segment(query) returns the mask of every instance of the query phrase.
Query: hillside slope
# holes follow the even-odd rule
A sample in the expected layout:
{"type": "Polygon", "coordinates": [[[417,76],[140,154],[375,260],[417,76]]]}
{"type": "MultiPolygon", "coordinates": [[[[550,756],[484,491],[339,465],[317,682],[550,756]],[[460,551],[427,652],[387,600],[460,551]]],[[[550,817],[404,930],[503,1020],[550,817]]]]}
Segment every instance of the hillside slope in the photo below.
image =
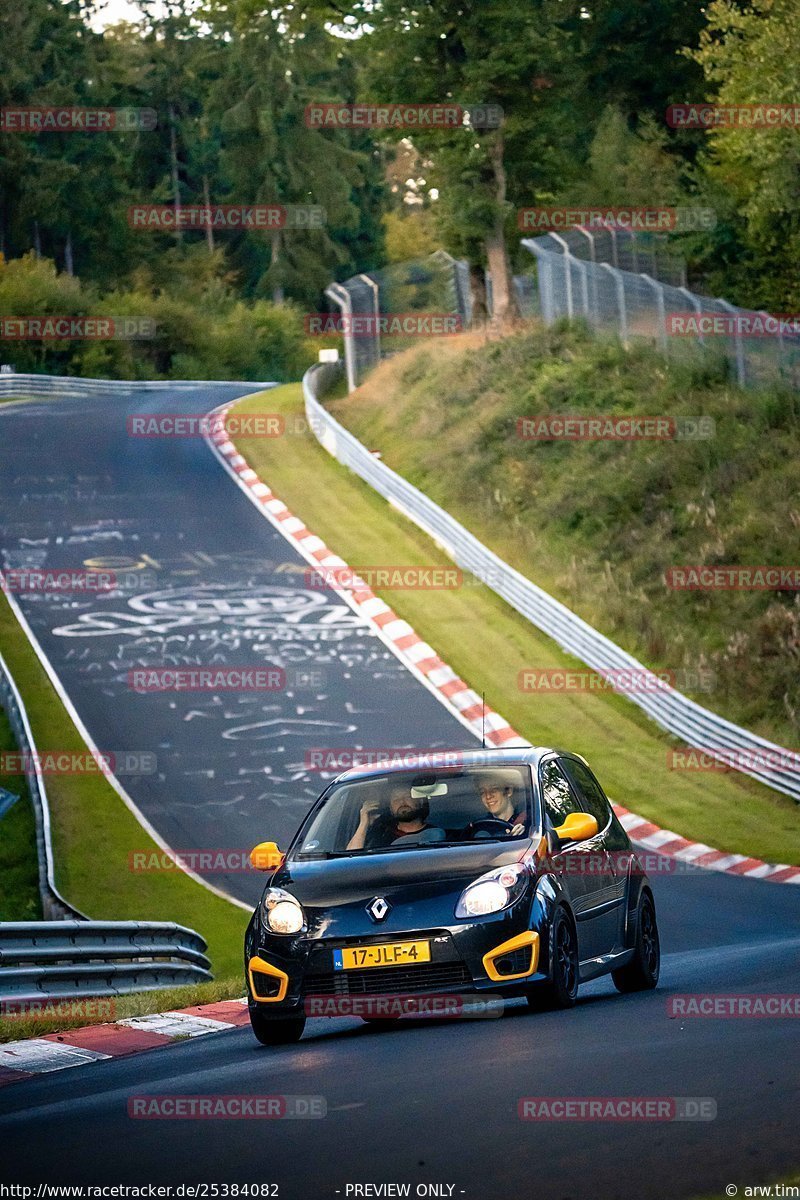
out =
{"type": "Polygon", "coordinates": [[[665,572],[678,565],[800,565],[800,399],[787,391],[739,391],[712,364],[668,364],[645,345],[628,350],[578,329],[531,329],[497,341],[473,335],[423,345],[386,361],[354,396],[331,402],[331,411],[384,461],[420,487],[514,566],[653,668],[676,672],[679,687],[708,707],[786,746],[797,747],[800,733],[800,594],[796,591],[676,590],[665,585],[665,572]],[[544,415],[712,417],[714,436],[668,440],[536,441],[519,436],[518,419],[544,415]]]}

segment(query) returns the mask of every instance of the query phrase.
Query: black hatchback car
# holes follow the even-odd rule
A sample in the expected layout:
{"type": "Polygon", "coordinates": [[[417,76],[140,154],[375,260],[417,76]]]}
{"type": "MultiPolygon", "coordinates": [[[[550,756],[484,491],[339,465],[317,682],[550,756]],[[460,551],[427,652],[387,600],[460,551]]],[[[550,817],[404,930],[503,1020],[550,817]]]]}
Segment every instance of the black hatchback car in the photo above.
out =
{"type": "Polygon", "coordinates": [[[661,953],[651,885],[597,779],[580,755],[554,749],[528,748],[404,756],[398,763],[351,769],[337,777],[320,796],[284,855],[272,841],[259,844],[250,855],[253,865],[271,875],[245,935],[245,966],[251,1023],[258,1041],[271,1045],[299,1040],[309,1012],[360,1011],[366,1020],[387,1020],[380,1004],[346,1007],[354,998],[407,997],[409,1013],[422,997],[526,996],[531,1006],[573,1006],[580,983],[608,973],[623,993],[657,986],[661,953]],[[326,1009],[322,1001],[333,998],[341,1003],[326,1009]]]}

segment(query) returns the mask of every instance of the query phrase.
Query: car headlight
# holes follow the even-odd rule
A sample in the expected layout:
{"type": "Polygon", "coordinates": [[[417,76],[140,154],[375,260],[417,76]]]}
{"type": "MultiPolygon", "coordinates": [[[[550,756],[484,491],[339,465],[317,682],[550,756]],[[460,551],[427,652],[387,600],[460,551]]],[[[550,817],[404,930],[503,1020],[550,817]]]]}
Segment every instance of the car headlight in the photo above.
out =
{"type": "Polygon", "coordinates": [[[305,916],[302,907],[297,899],[289,893],[279,888],[268,888],[262,901],[261,909],[265,924],[271,932],[282,934],[295,934],[301,932],[306,926],[305,916]]]}
{"type": "Polygon", "coordinates": [[[481,916],[501,911],[516,900],[524,889],[527,877],[526,868],[518,864],[493,870],[482,876],[464,890],[456,906],[455,915],[459,918],[481,916]]]}

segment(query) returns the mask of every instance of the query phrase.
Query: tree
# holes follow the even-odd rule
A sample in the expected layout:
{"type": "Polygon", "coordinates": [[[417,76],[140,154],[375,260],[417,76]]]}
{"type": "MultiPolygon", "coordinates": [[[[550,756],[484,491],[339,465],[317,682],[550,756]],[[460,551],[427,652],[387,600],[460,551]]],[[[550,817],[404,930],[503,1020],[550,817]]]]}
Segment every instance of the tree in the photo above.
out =
{"type": "MultiPolygon", "coordinates": [[[[712,187],[728,195],[743,219],[744,252],[732,255],[740,303],[795,313],[800,305],[800,131],[795,125],[763,129],[734,125],[711,129],[703,136],[707,147],[700,160],[712,187]]],[[[745,11],[727,0],[713,0],[707,11],[708,23],[701,36],[699,47],[688,55],[702,67],[711,97],[720,105],[796,104],[800,74],[800,46],[796,34],[799,0],[755,0],[745,11]]],[[[733,213],[730,222],[720,230],[720,238],[735,228],[733,213]]]]}

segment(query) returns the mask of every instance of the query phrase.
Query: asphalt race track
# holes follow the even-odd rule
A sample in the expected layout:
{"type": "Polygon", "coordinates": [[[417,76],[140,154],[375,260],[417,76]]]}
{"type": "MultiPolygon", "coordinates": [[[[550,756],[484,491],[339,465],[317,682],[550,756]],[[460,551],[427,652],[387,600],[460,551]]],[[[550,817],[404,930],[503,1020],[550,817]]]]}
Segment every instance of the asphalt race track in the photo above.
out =
{"type": "MultiPolygon", "coordinates": [[[[64,399],[0,406],[0,567],[112,571],[121,588],[88,596],[30,592],[16,599],[100,751],[110,752],[123,767],[118,776],[135,803],[171,848],[186,855],[205,850],[246,852],[266,836],[284,845],[321,789],[320,772],[306,766],[306,753],[314,748],[475,747],[474,739],[334,592],[315,586],[307,564],[233,483],[201,437],[149,439],[128,435],[127,417],[144,413],[205,413],[244,392],[240,386],[199,386],[196,391],[131,390],[130,397],[64,399]],[[135,692],[128,672],[145,667],[278,667],[286,672],[285,689],[217,695],[190,692],[135,692]]],[[[260,877],[248,871],[207,875],[230,895],[255,903],[263,887],[260,877]]]]}
{"type": "MultiPolygon", "coordinates": [[[[584,988],[574,1011],[537,1015],[515,1001],[501,1019],[403,1022],[384,1032],[350,1019],[312,1020],[298,1046],[262,1049],[246,1028],[29,1080],[0,1089],[0,1180],[23,1183],[275,1183],[280,1200],[357,1196],[351,1185],[379,1184],[439,1186],[426,1194],[484,1200],[539,1200],[688,1197],[719,1193],[726,1183],[760,1184],[796,1167],[800,1087],[800,1037],[792,1018],[691,1019],[669,1016],[669,998],[690,993],[799,993],[800,989],[800,888],[706,872],[657,876],[653,881],[665,953],[659,990],[622,998],[605,979],[584,988]],[[127,1115],[131,1097],[165,1095],[312,1095],[325,1101],[325,1118],[288,1120],[136,1120],[127,1115]],[[516,1113],[521,1097],[687,1097],[712,1101],[717,1116],[711,1121],[520,1121],[516,1113]]],[[[130,401],[63,401],[0,410],[0,543],[9,566],[27,561],[72,567],[102,554],[143,562],[157,577],[125,594],[83,599],[22,598],[24,611],[99,746],[156,750],[159,772],[123,781],[145,814],[175,847],[250,843],[264,832],[285,837],[319,786],[303,765],[305,750],[314,745],[465,745],[469,736],[328,593],[296,622],[283,617],[305,592],[292,551],[232,483],[201,441],[135,442],[124,433],[126,411],[203,411],[236,392],[208,386],[196,394],[132,393],[130,401]],[[179,661],[266,662],[325,671],[324,684],[314,683],[229,706],[131,693],[126,681],[130,665],[157,663],[165,651],[179,661]],[[286,628],[321,628],[344,634],[333,641],[282,636],[286,628]]],[[[223,882],[236,895],[252,897],[255,884],[246,874],[223,882]]]]}

